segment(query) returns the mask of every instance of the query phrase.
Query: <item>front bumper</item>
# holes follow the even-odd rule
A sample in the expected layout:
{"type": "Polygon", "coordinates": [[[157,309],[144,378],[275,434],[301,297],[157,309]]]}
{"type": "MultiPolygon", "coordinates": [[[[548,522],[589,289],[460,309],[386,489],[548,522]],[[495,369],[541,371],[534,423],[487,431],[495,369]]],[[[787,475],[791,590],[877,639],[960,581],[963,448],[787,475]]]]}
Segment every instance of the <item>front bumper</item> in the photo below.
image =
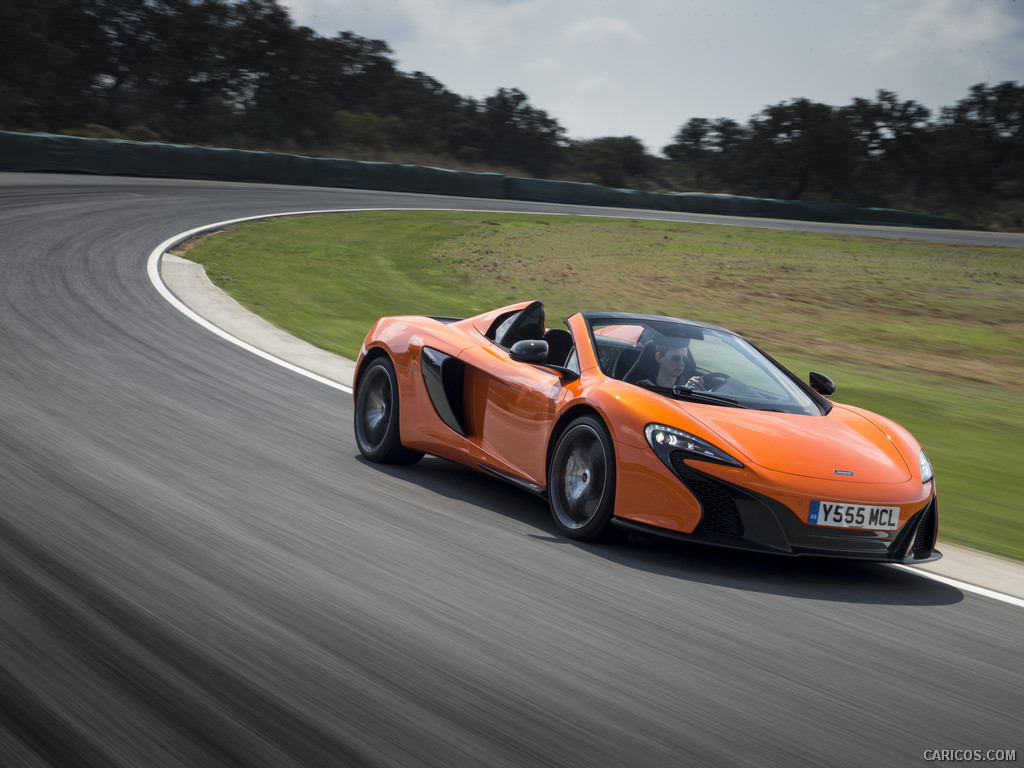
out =
{"type": "Polygon", "coordinates": [[[613,519],[616,524],[631,530],[677,539],[728,547],[796,556],[805,555],[912,564],[930,562],[941,558],[941,553],[934,549],[937,536],[938,518],[937,500],[934,495],[897,530],[887,531],[834,528],[805,524],[793,511],[778,501],[699,471],[680,461],[675,464],[675,472],[701,505],[702,515],[700,522],[691,534],[683,533],[618,518],[613,519]]]}

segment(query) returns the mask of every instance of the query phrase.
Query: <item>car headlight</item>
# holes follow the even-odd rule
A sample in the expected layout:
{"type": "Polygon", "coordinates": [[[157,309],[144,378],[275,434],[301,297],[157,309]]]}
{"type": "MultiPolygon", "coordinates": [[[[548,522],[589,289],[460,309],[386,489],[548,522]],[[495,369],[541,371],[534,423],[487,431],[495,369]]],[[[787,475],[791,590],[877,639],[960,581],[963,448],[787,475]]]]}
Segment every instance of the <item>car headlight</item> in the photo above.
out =
{"type": "Polygon", "coordinates": [[[688,457],[743,468],[743,464],[712,444],[682,430],[661,424],[653,423],[645,426],[645,435],[649,444],[662,461],[672,467],[670,456],[673,451],[681,451],[689,455],[688,457]]]}
{"type": "Polygon", "coordinates": [[[920,466],[922,478],[922,482],[928,482],[933,479],[934,473],[932,467],[925,453],[921,450],[919,457],[920,466]]]}

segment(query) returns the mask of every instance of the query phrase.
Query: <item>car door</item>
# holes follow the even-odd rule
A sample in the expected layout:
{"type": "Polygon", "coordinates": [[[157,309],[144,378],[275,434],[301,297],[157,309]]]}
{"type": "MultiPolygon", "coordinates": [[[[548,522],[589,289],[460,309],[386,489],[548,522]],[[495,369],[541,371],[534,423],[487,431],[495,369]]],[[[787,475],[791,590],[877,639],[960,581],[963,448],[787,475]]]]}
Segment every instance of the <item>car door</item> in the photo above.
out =
{"type": "Polygon", "coordinates": [[[566,395],[559,373],[541,366],[513,361],[506,350],[496,344],[466,350],[459,358],[466,364],[465,409],[467,437],[479,453],[478,461],[489,469],[540,489],[546,485],[546,447],[561,399],[566,395]]]}

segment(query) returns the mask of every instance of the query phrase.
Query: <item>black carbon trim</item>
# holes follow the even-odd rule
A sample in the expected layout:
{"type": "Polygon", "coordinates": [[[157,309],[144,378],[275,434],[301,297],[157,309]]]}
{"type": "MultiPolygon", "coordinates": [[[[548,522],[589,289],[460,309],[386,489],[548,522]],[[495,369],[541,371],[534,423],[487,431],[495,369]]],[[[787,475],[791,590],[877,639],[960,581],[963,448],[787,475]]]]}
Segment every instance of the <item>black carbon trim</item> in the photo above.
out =
{"type": "Polygon", "coordinates": [[[736,501],[736,493],[727,485],[696,471],[691,470],[684,462],[684,458],[691,455],[680,451],[673,451],[670,457],[674,469],[686,486],[699,502],[702,510],[702,517],[694,533],[717,534],[731,536],[743,536],[745,531],[743,522],[736,501]]]}
{"type": "Polygon", "coordinates": [[[453,356],[429,347],[423,347],[421,357],[421,369],[426,389],[436,412],[444,423],[462,436],[466,436],[464,418],[463,395],[465,376],[465,364],[453,356]]]}
{"type": "MultiPolygon", "coordinates": [[[[934,498],[898,531],[881,531],[819,527],[806,524],[790,509],[778,501],[696,470],[683,461],[692,455],[672,456],[672,466],[682,482],[702,506],[702,519],[692,534],[666,532],[659,534],[656,528],[648,531],[655,534],[727,547],[799,555],[812,555],[892,562],[924,562],[937,559],[942,555],[933,549],[937,530],[937,502],[934,498]]],[[[635,530],[646,529],[629,521],[618,521],[635,530]]]]}
{"type": "Polygon", "coordinates": [[[509,473],[479,462],[475,465],[481,470],[490,474],[502,480],[543,498],[547,498],[547,488],[529,482],[509,473]]]}
{"type": "Polygon", "coordinates": [[[937,538],[938,516],[937,498],[933,497],[929,504],[913,516],[904,527],[898,540],[892,548],[893,553],[901,553],[902,562],[925,562],[936,559],[934,548],[937,538]]]}

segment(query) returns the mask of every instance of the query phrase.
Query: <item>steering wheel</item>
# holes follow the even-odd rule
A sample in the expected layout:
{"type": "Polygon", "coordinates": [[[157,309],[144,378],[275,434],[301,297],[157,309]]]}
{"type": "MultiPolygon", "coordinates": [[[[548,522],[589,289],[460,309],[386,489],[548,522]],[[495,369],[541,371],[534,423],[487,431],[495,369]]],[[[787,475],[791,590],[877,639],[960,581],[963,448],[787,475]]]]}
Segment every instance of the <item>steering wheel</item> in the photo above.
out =
{"type": "Polygon", "coordinates": [[[714,391],[721,387],[730,378],[730,375],[723,372],[710,372],[701,376],[700,379],[708,391],[714,391]]]}

